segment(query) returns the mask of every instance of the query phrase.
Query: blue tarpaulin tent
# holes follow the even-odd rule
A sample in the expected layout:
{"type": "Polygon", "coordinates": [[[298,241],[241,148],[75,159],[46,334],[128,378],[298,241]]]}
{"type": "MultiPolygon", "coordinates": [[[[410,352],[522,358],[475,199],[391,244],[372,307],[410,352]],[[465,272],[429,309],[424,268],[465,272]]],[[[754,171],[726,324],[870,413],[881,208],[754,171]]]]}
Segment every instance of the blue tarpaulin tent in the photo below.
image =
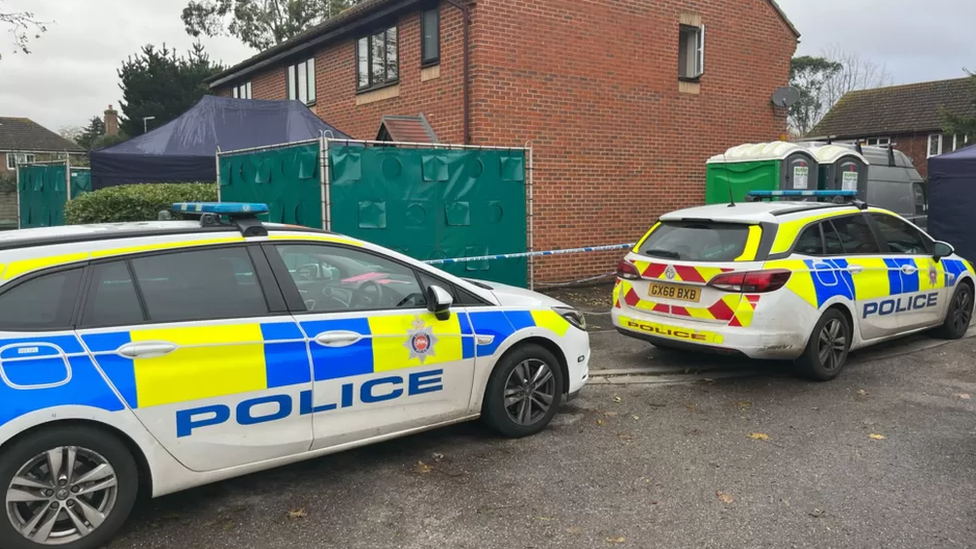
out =
{"type": "Polygon", "coordinates": [[[318,138],[325,132],[325,136],[338,139],[350,139],[345,134],[320,119],[299,101],[268,101],[205,96],[193,107],[178,118],[148,133],[131,139],[115,146],[91,153],[92,190],[128,183],[216,181],[215,153],[218,147],[223,151],[285,143],[318,138]]]}
{"type": "Polygon", "coordinates": [[[976,211],[976,145],[955,152],[931,158],[929,162],[929,207],[928,228],[930,233],[934,238],[948,242],[955,247],[958,254],[972,262],[976,262],[976,225],[973,220],[973,216],[976,211]]]}

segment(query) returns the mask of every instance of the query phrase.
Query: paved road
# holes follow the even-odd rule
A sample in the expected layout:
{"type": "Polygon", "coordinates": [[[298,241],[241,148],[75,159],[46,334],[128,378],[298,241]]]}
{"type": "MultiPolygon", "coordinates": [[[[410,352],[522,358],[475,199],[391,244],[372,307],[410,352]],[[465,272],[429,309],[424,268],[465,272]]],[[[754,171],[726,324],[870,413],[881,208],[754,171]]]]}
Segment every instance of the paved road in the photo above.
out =
{"type": "MultiPolygon", "coordinates": [[[[795,379],[775,364],[760,368],[754,376],[670,385],[592,385],[542,435],[517,441],[495,439],[475,424],[458,426],[197,489],[142,504],[113,548],[259,549],[290,548],[588,548],[599,547],[694,548],[976,548],[976,338],[910,354],[860,356],[838,380],[820,385],[795,379]]],[[[598,346],[606,367],[649,362],[649,347],[612,340],[598,346]]],[[[681,354],[664,358],[680,363],[681,354]]]]}

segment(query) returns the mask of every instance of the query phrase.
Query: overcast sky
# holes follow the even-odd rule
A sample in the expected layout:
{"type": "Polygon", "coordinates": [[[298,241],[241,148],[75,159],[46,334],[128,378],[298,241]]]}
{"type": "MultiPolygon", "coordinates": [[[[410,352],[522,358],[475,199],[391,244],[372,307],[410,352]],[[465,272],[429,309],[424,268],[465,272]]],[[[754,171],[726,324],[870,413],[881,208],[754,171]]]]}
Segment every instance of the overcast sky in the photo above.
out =
{"type": "MultiPolygon", "coordinates": [[[[5,29],[0,28],[0,116],[27,116],[55,131],[66,125],[83,126],[93,115],[100,115],[110,103],[118,107],[120,93],[116,71],[124,59],[147,43],[171,45],[184,52],[194,41],[185,34],[179,15],[187,0],[2,0],[0,6],[3,11],[33,10],[39,18],[54,21],[45,35],[31,42],[32,56],[14,53],[5,29]]],[[[976,0],[778,0],[781,6],[803,35],[798,53],[816,55],[832,43],[860,53],[862,57],[885,65],[896,84],[964,76],[963,67],[976,71],[976,39],[972,32],[972,22],[976,20],[976,0]]],[[[231,65],[254,53],[231,37],[203,40],[212,57],[231,65]]],[[[724,0],[730,2],[759,0],[724,0]]]]}

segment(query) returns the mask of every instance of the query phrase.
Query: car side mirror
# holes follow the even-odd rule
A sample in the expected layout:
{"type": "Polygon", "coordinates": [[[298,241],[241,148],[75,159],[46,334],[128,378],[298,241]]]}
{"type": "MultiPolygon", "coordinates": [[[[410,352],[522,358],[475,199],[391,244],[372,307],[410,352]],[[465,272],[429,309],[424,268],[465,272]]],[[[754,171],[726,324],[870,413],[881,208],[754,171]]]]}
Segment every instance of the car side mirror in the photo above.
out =
{"type": "Polygon", "coordinates": [[[449,319],[451,314],[450,309],[453,303],[453,298],[449,292],[437,285],[428,286],[426,298],[428,310],[433,313],[438,320],[444,321],[449,319]]]}
{"type": "Polygon", "coordinates": [[[933,251],[933,255],[936,260],[952,255],[955,251],[952,245],[943,241],[935,241],[933,251]]]}

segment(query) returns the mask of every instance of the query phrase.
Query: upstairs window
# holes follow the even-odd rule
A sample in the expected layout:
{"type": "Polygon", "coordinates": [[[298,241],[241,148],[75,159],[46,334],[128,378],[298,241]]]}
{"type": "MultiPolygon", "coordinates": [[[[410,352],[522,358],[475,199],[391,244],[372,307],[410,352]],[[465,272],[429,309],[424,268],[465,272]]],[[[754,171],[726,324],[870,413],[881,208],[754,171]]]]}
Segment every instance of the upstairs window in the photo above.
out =
{"type": "Polygon", "coordinates": [[[291,100],[297,100],[307,105],[314,103],[316,99],[315,76],[315,62],[314,58],[310,58],[287,68],[287,75],[288,97],[291,100]]]}
{"type": "Polygon", "coordinates": [[[399,75],[398,54],[398,35],[396,26],[368,36],[360,38],[357,42],[357,90],[365,90],[398,82],[399,75]]]}
{"type": "Polygon", "coordinates": [[[252,91],[251,82],[249,81],[233,88],[233,97],[243,99],[252,99],[252,91]]]}
{"type": "Polygon", "coordinates": [[[439,63],[440,57],[439,40],[440,42],[439,15],[439,9],[435,8],[421,13],[421,30],[422,54],[421,58],[423,66],[433,65],[439,63]]]}
{"type": "Polygon", "coordinates": [[[927,157],[931,157],[952,152],[968,146],[972,143],[969,136],[959,135],[931,134],[928,138],[928,152],[927,157]]]}
{"type": "Polygon", "coordinates": [[[704,71],[704,51],[705,25],[697,26],[681,25],[679,35],[679,46],[678,50],[679,60],[679,79],[696,80],[702,76],[704,71]]]}

